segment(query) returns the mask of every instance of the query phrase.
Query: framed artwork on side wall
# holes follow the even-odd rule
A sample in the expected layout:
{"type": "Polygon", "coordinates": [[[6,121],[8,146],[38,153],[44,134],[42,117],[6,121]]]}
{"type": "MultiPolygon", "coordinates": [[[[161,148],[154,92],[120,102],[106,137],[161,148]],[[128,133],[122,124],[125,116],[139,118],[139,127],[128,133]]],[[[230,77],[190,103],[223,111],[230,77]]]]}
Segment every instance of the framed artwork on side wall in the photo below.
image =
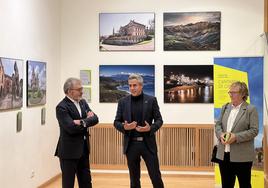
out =
{"type": "Polygon", "coordinates": [[[27,63],[27,106],[33,106],[42,105],[46,104],[46,63],[44,62],[36,61],[32,61],[28,60],[27,63]]]}
{"type": "Polygon", "coordinates": [[[155,35],[155,13],[100,13],[99,16],[99,50],[102,51],[154,51],[155,47],[155,41],[154,43],[155,35]]]}
{"type": "Polygon", "coordinates": [[[129,93],[128,78],[131,73],[140,74],[143,78],[143,92],[146,94],[153,96],[155,95],[155,66],[153,65],[100,65],[99,69],[100,79],[99,77],[100,83],[99,85],[100,89],[100,97],[99,99],[101,103],[103,102],[110,103],[114,103],[118,102],[119,99],[128,95],[129,93]]]}
{"type": "Polygon", "coordinates": [[[0,57],[0,110],[5,110],[12,109],[21,108],[23,104],[23,60],[17,59],[6,58],[0,57]]]}

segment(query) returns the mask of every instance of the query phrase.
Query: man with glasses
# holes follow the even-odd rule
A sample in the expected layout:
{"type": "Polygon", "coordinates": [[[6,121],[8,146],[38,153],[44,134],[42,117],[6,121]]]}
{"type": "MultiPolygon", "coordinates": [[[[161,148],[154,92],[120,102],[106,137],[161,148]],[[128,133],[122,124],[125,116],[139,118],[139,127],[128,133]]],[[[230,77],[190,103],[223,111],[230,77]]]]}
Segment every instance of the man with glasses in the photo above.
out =
{"type": "Polygon", "coordinates": [[[81,84],[81,80],[76,78],[69,78],[65,81],[63,89],[66,96],[56,107],[56,116],[59,123],[60,133],[59,139],[56,150],[55,155],[59,157],[62,174],[62,188],[73,188],[74,186],[75,174],[77,177],[78,183],[80,188],[92,188],[89,160],[89,138],[88,127],[95,126],[98,122],[98,117],[92,112],[87,103],[82,97],[83,92],[83,88],[81,84]]]}

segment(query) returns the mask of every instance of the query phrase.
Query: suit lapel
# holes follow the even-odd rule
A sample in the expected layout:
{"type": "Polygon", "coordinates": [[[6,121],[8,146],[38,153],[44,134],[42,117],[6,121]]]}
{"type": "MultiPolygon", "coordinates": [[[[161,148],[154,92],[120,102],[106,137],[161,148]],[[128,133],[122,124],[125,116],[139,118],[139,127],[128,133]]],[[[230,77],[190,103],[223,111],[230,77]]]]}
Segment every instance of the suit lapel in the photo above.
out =
{"type": "Polygon", "coordinates": [[[231,130],[232,131],[233,131],[238,122],[244,114],[246,110],[247,105],[248,104],[244,102],[241,106],[239,111],[234,122],[234,124],[231,130]]]}
{"type": "Polygon", "coordinates": [[[87,111],[85,105],[83,104],[83,100],[80,100],[79,103],[81,110],[81,116],[82,118],[88,116],[86,115],[87,111]]]}
{"type": "Polygon", "coordinates": [[[132,121],[131,116],[131,95],[129,95],[127,99],[127,119],[128,117],[127,121],[130,121],[128,122],[132,121]]]}
{"type": "Polygon", "coordinates": [[[143,109],[142,122],[144,123],[146,119],[145,120],[146,113],[148,106],[148,99],[146,95],[144,93],[143,98],[143,109]]]}
{"type": "Polygon", "coordinates": [[[227,130],[227,126],[228,118],[230,114],[231,110],[231,104],[229,104],[231,103],[227,104],[227,106],[226,106],[224,111],[222,115],[223,117],[222,121],[223,123],[223,130],[226,131],[227,130]]]}
{"type": "Polygon", "coordinates": [[[70,110],[72,114],[75,114],[75,117],[80,117],[79,111],[78,110],[73,102],[67,97],[65,97],[65,100],[67,104],[68,105],[70,110]]]}

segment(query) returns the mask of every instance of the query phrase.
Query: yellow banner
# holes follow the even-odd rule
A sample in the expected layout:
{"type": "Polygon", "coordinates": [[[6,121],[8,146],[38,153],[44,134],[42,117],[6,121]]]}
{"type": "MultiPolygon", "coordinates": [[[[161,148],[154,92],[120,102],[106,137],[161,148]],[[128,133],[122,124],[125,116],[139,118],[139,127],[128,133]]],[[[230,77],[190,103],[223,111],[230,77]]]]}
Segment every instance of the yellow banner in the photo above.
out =
{"type": "MultiPolygon", "coordinates": [[[[230,101],[230,98],[228,94],[229,88],[230,84],[236,81],[242,81],[246,83],[248,87],[248,77],[247,72],[245,72],[226,67],[218,65],[214,65],[214,107],[216,108],[220,108],[225,104],[230,101]]],[[[248,96],[248,101],[246,102],[250,103],[249,98],[248,96]]]]}
{"type": "MultiPolygon", "coordinates": [[[[248,87],[248,77],[247,72],[245,72],[238,70],[218,65],[214,65],[214,107],[216,108],[220,108],[225,104],[230,101],[230,98],[228,94],[229,88],[231,84],[232,83],[236,81],[241,81],[245,82],[248,87]]],[[[264,173],[263,171],[253,170],[252,168],[251,179],[251,184],[253,188],[259,188],[263,187],[264,183],[264,173]]],[[[215,183],[216,187],[221,185],[221,180],[220,173],[218,165],[215,165],[215,183]]],[[[236,178],[235,188],[239,188],[239,184],[236,178]]],[[[247,102],[250,103],[250,99],[249,96],[247,102]]]]}

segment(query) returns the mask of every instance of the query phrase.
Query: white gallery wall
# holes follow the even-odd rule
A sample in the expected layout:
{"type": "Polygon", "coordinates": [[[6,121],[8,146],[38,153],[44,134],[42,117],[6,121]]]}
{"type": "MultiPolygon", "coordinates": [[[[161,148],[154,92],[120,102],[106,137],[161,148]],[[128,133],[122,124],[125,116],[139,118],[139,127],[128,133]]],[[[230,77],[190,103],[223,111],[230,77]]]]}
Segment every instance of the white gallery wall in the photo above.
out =
{"type": "Polygon", "coordinates": [[[55,147],[58,137],[58,125],[55,116],[55,107],[60,98],[58,93],[61,92],[60,77],[60,4],[58,0],[0,0],[0,21],[1,25],[0,34],[0,57],[16,58],[24,60],[23,81],[23,107],[19,110],[12,110],[0,112],[0,187],[7,188],[34,188],[59,173],[58,159],[54,156],[55,147]],[[41,127],[41,110],[42,106],[28,108],[26,105],[26,60],[34,60],[47,62],[47,92],[46,117],[46,124],[41,127]],[[22,111],[22,131],[16,134],[16,116],[18,111],[22,111]]]}
{"type": "Polygon", "coordinates": [[[147,0],[142,2],[131,0],[103,0],[97,1],[85,0],[0,0],[0,57],[24,59],[24,86],[23,109],[0,112],[0,186],[7,188],[32,188],[43,183],[60,172],[57,158],[53,157],[59,132],[55,114],[55,107],[64,95],[62,90],[62,86],[66,78],[73,76],[78,77],[80,69],[92,69],[92,101],[89,105],[99,117],[101,123],[112,123],[116,112],[117,104],[99,103],[99,65],[141,65],[146,64],[155,65],[155,87],[155,91],[163,118],[165,123],[185,124],[183,123],[208,124],[213,124],[213,104],[163,104],[163,65],[213,65],[213,57],[263,56],[264,52],[263,40],[260,36],[263,31],[263,0],[239,0],[235,1],[227,0],[223,1],[217,0],[188,1],[184,0],[147,0]],[[189,12],[193,11],[221,11],[221,51],[187,52],[183,51],[163,52],[163,12],[189,12]],[[151,52],[99,52],[99,13],[113,13],[134,12],[155,12],[155,51],[151,52]],[[40,118],[42,106],[29,108],[26,105],[26,63],[27,59],[47,62],[47,89],[46,122],[45,126],[41,126],[40,118]],[[22,131],[16,134],[16,116],[18,111],[22,111],[22,131]]]}
{"type": "Polygon", "coordinates": [[[62,11],[61,44],[61,60],[62,66],[61,82],[71,75],[79,76],[79,69],[92,69],[92,101],[90,105],[99,116],[101,123],[112,123],[115,116],[117,104],[111,103],[99,103],[99,65],[142,65],[146,64],[155,65],[155,91],[163,118],[165,123],[186,124],[190,123],[199,124],[209,124],[213,123],[213,104],[164,104],[163,99],[163,65],[213,65],[213,57],[263,56],[263,42],[260,36],[263,32],[264,13],[263,0],[240,0],[236,1],[226,0],[225,1],[217,0],[188,1],[182,0],[147,0],[142,2],[138,2],[133,0],[118,0],[114,1],[106,0],[97,1],[87,0],[77,0],[75,3],[71,0],[64,0],[61,5],[62,11]],[[198,11],[221,11],[221,51],[163,51],[163,12],[196,12],[198,11]],[[130,12],[155,12],[155,51],[151,52],[100,52],[98,43],[99,35],[99,13],[127,13],[130,12]]]}

